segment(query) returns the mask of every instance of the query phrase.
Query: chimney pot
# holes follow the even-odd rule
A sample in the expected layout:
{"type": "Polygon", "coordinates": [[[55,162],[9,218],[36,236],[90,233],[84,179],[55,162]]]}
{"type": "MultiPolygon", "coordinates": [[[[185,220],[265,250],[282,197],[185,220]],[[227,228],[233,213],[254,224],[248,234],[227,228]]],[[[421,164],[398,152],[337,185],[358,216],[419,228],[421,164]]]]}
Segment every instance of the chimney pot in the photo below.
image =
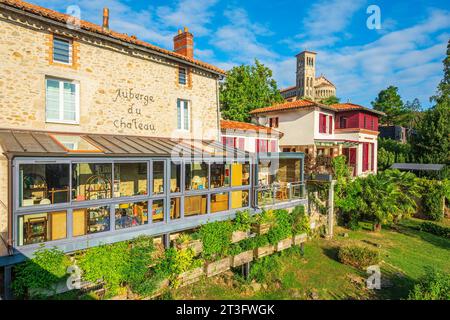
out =
{"type": "Polygon", "coordinates": [[[108,30],[109,30],[109,10],[106,6],[103,10],[103,29],[108,30]]]}

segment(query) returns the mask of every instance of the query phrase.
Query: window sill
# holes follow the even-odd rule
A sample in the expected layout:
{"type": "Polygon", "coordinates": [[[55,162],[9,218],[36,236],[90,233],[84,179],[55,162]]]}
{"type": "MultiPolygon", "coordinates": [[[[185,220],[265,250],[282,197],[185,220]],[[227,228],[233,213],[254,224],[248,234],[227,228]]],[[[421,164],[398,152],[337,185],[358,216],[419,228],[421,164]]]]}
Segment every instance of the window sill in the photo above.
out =
{"type": "Polygon", "coordinates": [[[72,121],[56,120],[46,120],[45,123],[56,124],[65,124],[74,125],[78,125],[81,123],[78,121],[72,121]]]}

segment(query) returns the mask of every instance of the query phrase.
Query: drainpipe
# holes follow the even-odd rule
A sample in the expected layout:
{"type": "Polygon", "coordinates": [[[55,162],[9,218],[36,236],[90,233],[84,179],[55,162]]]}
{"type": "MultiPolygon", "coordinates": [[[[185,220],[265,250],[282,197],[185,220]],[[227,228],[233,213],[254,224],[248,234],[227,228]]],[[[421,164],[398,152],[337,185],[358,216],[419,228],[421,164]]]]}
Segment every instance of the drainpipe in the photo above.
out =
{"type": "Polygon", "coordinates": [[[8,227],[7,244],[8,254],[11,255],[13,254],[13,229],[12,225],[13,221],[13,204],[12,179],[13,174],[12,157],[11,157],[7,154],[6,153],[6,157],[8,161],[8,178],[7,176],[8,184],[8,221],[7,219],[8,227]]]}

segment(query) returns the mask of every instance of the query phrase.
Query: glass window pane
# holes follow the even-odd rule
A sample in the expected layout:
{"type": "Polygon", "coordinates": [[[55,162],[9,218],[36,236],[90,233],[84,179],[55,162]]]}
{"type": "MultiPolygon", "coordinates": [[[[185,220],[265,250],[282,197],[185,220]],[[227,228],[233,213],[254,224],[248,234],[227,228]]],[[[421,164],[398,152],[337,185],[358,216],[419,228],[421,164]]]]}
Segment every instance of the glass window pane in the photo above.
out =
{"type": "Polygon", "coordinates": [[[92,200],[111,198],[111,191],[112,187],[111,183],[112,175],[112,163],[78,163],[72,165],[72,188],[73,200],[77,201],[92,200]]]}
{"type": "Polygon", "coordinates": [[[229,164],[219,163],[212,163],[211,166],[211,188],[229,187],[230,183],[230,166],[229,164]]]}
{"type": "Polygon", "coordinates": [[[233,191],[231,194],[232,200],[231,198],[232,205],[232,209],[236,209],[241,208],[248,207],[249,203],[249,191],[247,190],[242,190],[240,191],[233,191]]]}
{"type": "Polygon", "coordinates": [[[56,240],[65,239],[67,236],[67,215],[65,210],[60,212],[46,213],[32,214],[19,217],[19,232],[18,239],[19,245],[25,245],[39,243],[56,240]]]}
{"type": "Polygon", "coordinates": [[[70,164],[21,164],[19,167],[19,202],[20,206],[45,205],[69,202],[69,182],[70,164]]]}
{"type": "Polygon", "coordinates": [[[164,200],[162,199],[158,199],[160,200],[153,200],[152,205],[152,221],[155,222],[160,222],[164,221],[164,200]]]}
{"type": "Polygon", "coordinates": [[[46,119],[49,120],[59,120],[60,116],[59,115],[59,81],[50,79],[46,79],[46,119]]]}
{"type": "Polygon", "coordinates": [[[101,206],[99,207],[95,207],[80,209],[73,210],[73,237],[103,232],[110,230],[110,217],[109,206],[101,206]]]}
{"type": "Polygon", "coordinates": [[[63,93],[64,109],[63,107],[64,112],[63,119],[69,121],[75,121],[76,119],[76,85],[73,83],[64,82],[64,89],[63,93]]]}
{"type": "Polygon", "coordinates": [[[53,60],[56,61],[66,63],[70,63],[71,47],[70,41],[64,39],[54,38],[53,41],[53,60]]]}
{"type": "Polygon", "coordinates": [[[164,161],[154,161],[153,164],[153,194],[163,194],[164,192],[164,161]]]}
{"type": "Polygon", "coordinates": [[[228,210],[228,201],[229,195],[227,192],[213,194],[211,194],[211,213],[219,212],[228,210]]]}
{"type": "Polygon", "coordinates": [[[171,174],[170,183],[170,192],[174,193],[177,192],[181,192],[181,164],[179,163],[171,162],[171,167],[170,176],[171,174]]]}
{"type": "Polygon", "coordinates": [[[186,101],[184,101],[184,109],[183,113],[184,121],[184,125],[183,129],[185,130],[189,130],[189,111],[188,102],[186,101]]]}
{"type": "Polygon", "coordinates": [[[232,164],[231,169],[232,167],[232,181],[231,185],[234,187],[235,186],[249,185],[250,181],[250,165],[247,161],[247,163],[236,163],[232,164]]]}
{"type": "Polygon", "coordinates": [[[141,225],[148,224],[148,206],[147,202],[140,202],[136,203],[128,203],[115,205],[115,230],[121,229],[128,228],[141,225]]]}
{"type": "Polygon", "coordinates": [[[172,220],[179,219],[181,215],[180,210],[181,200],[178,196],[177,198],[171,198],[170,203],[170,219],[172,220]]]}
{"type": "Polygon", "coordinates": [[[189,163],[185,164],[185,190],[197,190],[208,189],[208,164],[204,162],[195,162],[193,163],[189,163]]]}
{"type": "Polygon", "coordinates": [[[207,213],[207,195],[196,195],[198,196],[193,196],[185,197],[184,202],[184,215],[185,217],[189,216],[202,215],[207,213]]]}
{"type": "Polygon", "coordinates": [[[147,195],[147,162],[143,162],[139,163],[114,163],[114,196],[117,197],[133,196],[142,195],[147,195]]]}
{"type": "Polygon", "coordinates": [[[181,105],[181,101],[179,99],[177,102],[177,128],[180,129],[181,129],[181,121],[182,117],[181,113],[182,113],[181,105]]]}

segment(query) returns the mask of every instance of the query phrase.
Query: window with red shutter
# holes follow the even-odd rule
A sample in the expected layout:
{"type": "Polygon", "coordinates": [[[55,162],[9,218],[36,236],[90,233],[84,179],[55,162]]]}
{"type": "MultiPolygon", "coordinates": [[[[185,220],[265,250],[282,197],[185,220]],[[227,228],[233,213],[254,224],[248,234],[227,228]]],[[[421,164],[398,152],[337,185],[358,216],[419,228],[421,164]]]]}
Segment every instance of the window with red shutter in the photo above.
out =
{"type": "Polygon", "coordinates": [[[327,122],[326,115],[324,114],[320,114],[319,117],[319,133],[326,133],[326,128],[327,122]]]}
{"type": "Polygon", "coordinates": [[[333,117],[331,116],[329,116],[329,133],[332,134],[333,132],[333,117]]]}

